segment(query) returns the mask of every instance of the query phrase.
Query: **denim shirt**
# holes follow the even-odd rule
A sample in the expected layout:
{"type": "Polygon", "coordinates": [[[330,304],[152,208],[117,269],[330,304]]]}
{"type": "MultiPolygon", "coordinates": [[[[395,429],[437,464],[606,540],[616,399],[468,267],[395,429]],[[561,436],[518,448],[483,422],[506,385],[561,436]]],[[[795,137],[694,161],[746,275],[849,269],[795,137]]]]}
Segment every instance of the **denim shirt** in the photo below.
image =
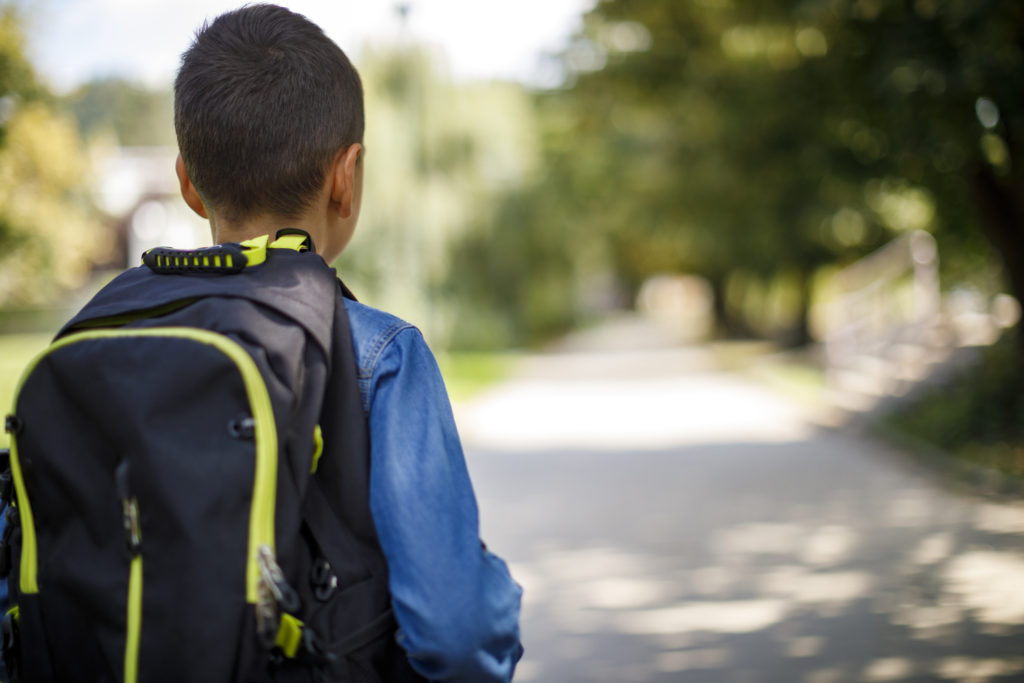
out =
{"type": "Polygon", "coordinates": [[[399,625],[398,640],[416,671],[430,680],[509,681],[522,652],[518,625],[521,591],[501,559],[487,551],[480,540],[476,502],[447,394],[436,362],[418,329],[392,315],[346,299],[363,406],[368,416],[371,448],[370,507],[389,570],[389,584],[393,609],[399,625]]]}

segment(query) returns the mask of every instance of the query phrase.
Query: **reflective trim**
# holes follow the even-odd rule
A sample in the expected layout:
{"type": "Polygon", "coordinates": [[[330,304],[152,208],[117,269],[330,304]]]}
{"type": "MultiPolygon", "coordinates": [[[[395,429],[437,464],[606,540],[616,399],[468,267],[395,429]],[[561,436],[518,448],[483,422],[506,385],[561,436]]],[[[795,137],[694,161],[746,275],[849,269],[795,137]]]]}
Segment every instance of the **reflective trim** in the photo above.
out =
{"type": "Polygon", "coordinates": [[[317,471],[319,460],[322,454],[324,447],[321,427],[318,423],[314,428],[313,438],[314,442],[314,449],[310,472],[314,473],[317,471]]]}
{"type": "MultiPolygon", "coordinates": [[[[17,433],[10,433],[9,456],[15,490],[20,523],[22,528],[22,549],[19,568],[19,591],[24,594],[38,593],[37,572],[37,544],[33,513],[25,485],[17,448],[17,433]]],[[[14,392],[14,401],[10,414],[17,415],[17,401],[23,386],[29,375],[55,345],[52,345],[35,356],[22,372],[14,392]]]]}
{"type": "Polygon", "coordinates": [[[124,683],[136,683],[138,678],[139,647],[141,632],[142,608],[142,556],[137,554],[132,557],[130,568],[127,603],[127,629],[125,649],[124,676],[124,683]]]}
{"type": "MultiPolygon", "coordinates": [[[[18,453],[17,442],[17,436],[11,433],[9,446],[11,467],[18,503],[19,517],[22,528],[22,549],[19,572],[19,589],[22,594],[29,594],[38,593],[38,589],[36,569],[37,565],[37,545],[33,515],[25,486],[18,453]]],[[[16,397],[20,389],[20,383],[19,388],[15,393],[16,397]]]]}
{"type": "Polygon", "coordinates": [[[185,307],[195,302],[197,298],[193,297],[175,301],[159,306],[147,309],[143,309],[123,314],[88,320],[74,325],[73,330],[79,330],[104,327],[119,327],[141,319],[161,316],[185,307]]]}

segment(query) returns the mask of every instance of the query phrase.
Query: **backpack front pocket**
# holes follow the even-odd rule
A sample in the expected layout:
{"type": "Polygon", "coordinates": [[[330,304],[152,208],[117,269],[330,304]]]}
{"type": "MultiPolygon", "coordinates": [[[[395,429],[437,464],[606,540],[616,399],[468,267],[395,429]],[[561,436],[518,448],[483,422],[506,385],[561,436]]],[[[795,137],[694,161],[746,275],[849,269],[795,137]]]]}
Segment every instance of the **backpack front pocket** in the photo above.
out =
{"type": "Polygon", "coordinates": [[[37,604],[57,680],[74,680],[76,671],[107,671],[111,680],[232,680],[238,652],[253,649],[241,640],[253,634],[255,616],[277,610],[265,578],[267,557],[274,558],[278,444],[272,403],[258,366],[244,348],[229,337],[191,327],[84,331],[58,340],[27,369],[17,394],[15,413],[22,429],[12,436],[11,462],[23,532],[16,591],[37,604]]]}

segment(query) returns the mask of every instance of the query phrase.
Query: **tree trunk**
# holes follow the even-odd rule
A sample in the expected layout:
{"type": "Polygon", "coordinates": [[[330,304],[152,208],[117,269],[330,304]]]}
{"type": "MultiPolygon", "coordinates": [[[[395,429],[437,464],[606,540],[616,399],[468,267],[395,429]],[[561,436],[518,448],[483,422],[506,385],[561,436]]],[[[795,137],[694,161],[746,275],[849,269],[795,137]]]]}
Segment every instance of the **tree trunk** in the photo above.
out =
{"type": "Polygon", "coordinates": [[[798,291],[799,295],[797,319],[784,340],[786,346],[793,348],[804,347],[813,341],[810,332],[809,318],[810,314],[812,277],[809,271],[801,270],[798,274],[798,291]]]}
{"type": "Polygon", "coordinates": [[[727,339],[741,339],[753,337],[752,333],[746,322],[732,313],[729,309],[726,299],[726,290],[727,274],[707,276],[712,290],[712,310],[714,318],[715,336],[727,339]]]}
{"type": "Polygon", "coordinates": [[[727,320],[725,289],[725,277],[716,275],[714,276],[708,276],[708,281],[711,288],[712,295],[711,299],[713,319],[713,337],[723,337],[727,336],[726,329],[728,325],[727,320]]]}
{"type": "MultiPolygon", "coordinates": [[[[986,237],[1002,262],[1007,282],[1014,297],[1024,305],[1024,207],[1018,197],[1018,193],[1011,184],[1002,182],[996,178],[988,167],[982,167],[971,174],[970,183],[972,194],[981,216],[981,227],[986,237]]],[[[1024,352],[1024,335],[1017,336],[1024,352]]]]}

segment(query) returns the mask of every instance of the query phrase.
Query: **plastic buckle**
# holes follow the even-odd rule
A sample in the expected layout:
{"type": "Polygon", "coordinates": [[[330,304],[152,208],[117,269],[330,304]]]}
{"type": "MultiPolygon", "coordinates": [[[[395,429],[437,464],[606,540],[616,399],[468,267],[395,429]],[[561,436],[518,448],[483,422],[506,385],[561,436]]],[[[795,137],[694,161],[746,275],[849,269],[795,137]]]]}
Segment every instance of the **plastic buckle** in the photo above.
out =
{"type": "Polygon", "coordinates": [[[296,250],[300,252],[316,252],[314,242],[310,234],[303,230],[296,228],[282,228],[275,233],[275,242],[283,237],[287,235],[297,235],[305,238],[304,243],[296,250]]]}
{"type": "Polygon", "coordinates": [[[23,431],[24,427],[23,421],[15,415],[11,414],[5,417],[4,428],[5,432],[10,434],[17,435],[23,431]]]}
{"type": "Polygon", "coordinates": [[[338,584],[337,576],[333,573],[332,568],[328,561],[323,558],[319,558],[314,563],[312,569],[311,584],[313,588],[316,599],[322,602],[326,601],[333,595],[337,588],[338,584]]]}

